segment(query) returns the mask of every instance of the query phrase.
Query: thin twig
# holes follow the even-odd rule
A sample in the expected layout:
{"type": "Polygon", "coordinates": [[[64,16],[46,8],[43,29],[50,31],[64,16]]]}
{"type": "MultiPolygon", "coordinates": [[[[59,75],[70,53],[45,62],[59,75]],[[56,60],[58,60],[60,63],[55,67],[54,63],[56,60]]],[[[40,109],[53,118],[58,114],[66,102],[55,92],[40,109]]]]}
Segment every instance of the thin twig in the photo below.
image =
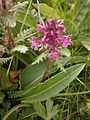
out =
{"type": "Polygon", "coordinates": [[[44,22],[41,16],[40,11],[40,5],[38,0],[37,0],[38,10],[38,14],[40,22],[40,24],[43,24],[44,26],[44,22]]]}

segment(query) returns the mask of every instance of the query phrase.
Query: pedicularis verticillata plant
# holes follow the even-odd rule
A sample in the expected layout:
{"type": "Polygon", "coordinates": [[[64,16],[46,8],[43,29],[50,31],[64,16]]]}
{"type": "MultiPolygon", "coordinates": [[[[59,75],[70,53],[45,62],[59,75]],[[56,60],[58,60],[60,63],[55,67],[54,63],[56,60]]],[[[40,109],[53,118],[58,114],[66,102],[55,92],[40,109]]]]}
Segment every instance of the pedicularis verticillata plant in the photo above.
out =
{"type": "MultiPolygon", "coordinates": [[[[21,3],[20,0],[0,0],[0,119],[4,120],[8,120],[8,118],[15,120],[24,119],[26,120],[28,116],[30,120],[36,120],[40,119],[49,120],[62,120],[65,115],[65,119],[69,119],[68,115],[74,115],[73,112],[77,113],[77,111],[81,113],[81,106],[79,106],[80,101],[83,101],[83,96],[79,99],[78,95],[84,94],[83,90],[88,90],[86,85],[86,71],[84,78],[84,74],[80,74],[80,80],[78,75],[84,68],[84,61],[90,68],[89,59],[90,54],[87,50],[82,50],[83,48],[81,44],[77,45],[80,41],[76,41],[76,47],[72,46],[70,51],[66,48],[70,45],[72,45],[72,33],[74,34],[77,29],[77,22],[75,22],[76,18],[74,17],[78,16],[79,12],[85,3],[86,2],[82,0],[70,1],[66,2],[58,0],[48,0],[55,4],[48,6],[47,0],[28,0],[21,3]],[[74,84],[69,84],[75,79],[79,81],[74,81],[74,84]],[[74,109],[73,105],[73,101],[75,103],[74,106],[76,106],[74,109]],[[64,25],[64,19],[67,26],[64,25]],[[76,97],[72,97],[72,95],[76,95],[76,97]],[[84,79],[85,77],[85,81],[80,81],[84,79]],[[55,8],[57,4],[57,10],[55,8]],[[68,25],[68,31],[66,29],[68,25]],[[67,32],[71,34],[70,35],[67,34],[67,32]],[[78,12],[78,7],[80,9],[78,12]],[[58,20],[62,18],[63,20],[58,20]],[[66,96],[70,95],[71,97],[66,96]],[[75,92],[74,94],[71,92],[75,92]],[[79,7],[76,6],[79,5],[79,7]]],[[[87,42],[86,48],[90,49],[87,42]]],[[[75,44],[74,37],[73,38],[73,42],[75,46],[75,44]]],[[[90,91],[86,91],[86,93],[90,93],[90,91]]],[[[76,39],[79,37],[75,35],[76,39]]],[[[86,41],[83,40],[84,44],[86,41]]],[[[87,72],[87,66],[86,69],[87,72]]]]}
{"type": "Polygon", "coordinates": [[[58,47],[67,48],[69,44],[70,46],[71,42],[71,36],[64,34],[66,33],[66,29],[64,25],[64,21],[63,20],[59,21],[55,20],[57,19],[51,18],[47,20],[46,20],[44,24],[42,25],[38,24],[37,27],[37,31],[43,34],[41,34],[41,37],[39,37],[33,36],[32,38],[33,40],[31,46],[31,47],[35,49],[33,50],[38,50],[38,48],[40,44],[42,45],[44,49],[47,53],[49,57],[49,58],[54,59],[58,58],[60,55],[60,51],[59,53],[58,47]]]}

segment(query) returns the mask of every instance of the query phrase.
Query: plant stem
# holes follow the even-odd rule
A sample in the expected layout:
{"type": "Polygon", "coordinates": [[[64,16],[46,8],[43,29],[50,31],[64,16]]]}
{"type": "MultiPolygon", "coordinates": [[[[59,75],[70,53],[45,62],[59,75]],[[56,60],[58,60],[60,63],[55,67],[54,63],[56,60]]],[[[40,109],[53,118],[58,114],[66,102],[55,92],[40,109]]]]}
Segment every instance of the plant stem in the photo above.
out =
{"type": "Polygon", "coordinates": [[[38,14],[40,22],[40,24],[44,25],[44,22],[41,16],[40,11],[40,5],[38,0],[37,0],[38,10],[38,14]]]}
{"type": "Polygon", "coordinates": [[[30,0],[30,2],[25,15],[22,25],[20,30],[20,34],[22,32],[24,25],[28,15],[29,10],[31,6],[32,0],[30,0]]]}
{"type": "Polygon", "coordinates": [[[10,61],[9,66],[7,71],[7,75],[8,75],[10,70],[13,59],[13,55],[10,61]]]}
{"type": "Polygon", "coordinates": [[[49,79],[49,72],[50,62],[50,58],[47,59],[46,69],[42,79],[42,83],[44,81],[47,76],[49,79]]]}

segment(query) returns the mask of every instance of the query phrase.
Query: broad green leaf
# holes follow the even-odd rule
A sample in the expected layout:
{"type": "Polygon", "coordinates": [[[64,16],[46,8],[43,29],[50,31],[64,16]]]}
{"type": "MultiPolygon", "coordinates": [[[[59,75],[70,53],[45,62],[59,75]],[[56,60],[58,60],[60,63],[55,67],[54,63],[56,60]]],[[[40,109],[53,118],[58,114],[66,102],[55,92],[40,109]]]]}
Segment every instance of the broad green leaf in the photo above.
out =
{"type": "Polygon", "coordinates": [[[49,119],[50,118],[50,114],[52,110],[53,106],[53,101],[49,98],[46,102],[47,115],[49,119]]]}
{"type": "Polygon", "coordinates": [[[35,64],[35,65],[30,64],[30,65],[26,67],[20,75],[20,78],[22,89],[27,88],[25,87],[30,88],[34,83],[34,81],[35,83],[38,79],[42,78],[43,75],[45,71],[46,66],[45,62],[40,62],[39,64],[35,64]],[[36,78],[36,81],[35,80],[36,78]]]}
{"type": "Polygon", "coordinates": [[[4,71],[2,75],[1,82],[2,88],[5,89],[9,88],[12,84],[10,83],[7,73],[4,71]]]}
{"type": "MultiPolygon", "coordinates": [[[[51,7],[46,4],[42,3],[40,5],[40,10],[41,14],[45,16],[46,18],[50,18],[53,17],[57,19],[60,19],[60,17],[56,12],[54,9],[54,8],[51,7]]],[[[33,4],[34,7],[38,9],[38,8],[37,4],[33,4]]]]}
{"type": "Polygon", "coordinates": [[[36,114],[45,119],[46,119],[46,113],[45,106],[40,102],[35,102],[34,104],[34,108],[36,112],[36,114]]]}
{"type": "Polygon", "coordinates": [[[85,65],[86,64],[79,64],[72,66],[66,69],[66,72],[61,72],[52,77],[43,83],[40,84],[36,86],[36,87],[29,91],[29,88],[26,92],[25,90],[25,94],[21,96],[22,103],[30,103],[36,101],[43,101],[62,91],[64,89],[76,78],[83,69],[85,65]]]}
{"type": "Polygon", "coordinates": [[[56,13],[60,13],[60,11],[58,7],[59,0],[38,0],[41,2],[39,3],[44,3],[51,7],[55,10],[56,13]]]}
{"type": "Polygon", "coordinates": [[[15,55],[19,60],[27,66],[28,65],[32,63],[33,61],[37,56],[32,50],[28,50],[25,54],[22,54],[19,52],[16,54],[15,55]]]}
{"type": "Polygon", "coordinates": [[[63,49],[60,49],[61,55],[65,55],[64,56],[70,57],[71,53],[70,53],[69,49],[65,48],[66,49],[61,48],[63,49]]]}
{"type": "Polygon", "coordinates": [[[70,15],[73,17],[73,21],[74,19],[76,23],[78,26],[81,24],[81,21],[82,23],[88,11],[88,6],[90,2],[89,0],[78,0],[74,2],[76,3],[73,4],[73,9],[72,7],[70,15]]]}
{"type": "MultiPolygon", "coordinates": [[[[25,24],[25,25],[30,26],[36,26],[36,22],[35,19],[30,16],[30,15],[29,13],[26,19],[25,24]]],[[[16,16],[17,20],[18,21],[21,23],[23,23],[23,19],[24,19],[26,13],[24,12],[19,12],[19,14],[18,12],[16,16]]]]}
{"type": "Polygon", "coordinates": [[[2,89],[6,89],[10,87],[12,85],[9,80],[7,73],[7,70],[5,68],[1,67],[0,68],[0,80],[2,89]]]}
{"type": "Polygon", "coordinates": [[[55,116],[59,111],[58,109],[58,105],[55,105],[55,107],[54,105],[50,116],[51,118],[55,116]]]}
{"type": "Polygon", "coordinates": [[[53,101],[49,98],[46,103],[47,116],[48,120],[49,120],[59,112],[58,107],[58,105],[53,106],[55,105],[53,105],[53,101]]]}
{"type": "Polygon", "coordinates": [[[81,42],[86,49],[90,51],[90,41],[81,41],[81,42]]]}

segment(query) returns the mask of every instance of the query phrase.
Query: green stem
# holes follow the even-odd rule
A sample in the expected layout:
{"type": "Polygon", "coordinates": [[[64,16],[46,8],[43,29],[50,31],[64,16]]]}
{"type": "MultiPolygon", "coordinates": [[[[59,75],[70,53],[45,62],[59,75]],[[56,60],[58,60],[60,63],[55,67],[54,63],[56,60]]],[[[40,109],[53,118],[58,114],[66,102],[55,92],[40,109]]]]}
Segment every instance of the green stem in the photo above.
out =
{"type": "Polygon", "coordinates": [[[13,59],[14,56],[13,55],[10,61],[9,66],[7,71],[7,75],[8,75],[10,70],[13,59]]]}
{"type": "Polygon", "coordinates": [[[85,92],[81,92],[69,93],[63,93],[55,95],[54,97],[58,97],[61,96],[59,97],[64,96],[68,96],[79,95],[86,94],[90,93],[90,91],[83,91],[85,92]]]}
{"type": "Polygon", "coordinates": [[[37,34],[39,32],[36,32],[27,36],[22,39],[16,40],[15,44],[16,43],[20,42],[26,39],[31,37],[32,36],[37,34]]]}
{"type": "Polygon", "coordinates": [[[20,31],[21,34],[22,31],[24,26],[28,13],[31,6],[32,0],[30,0],[29,7],[28,5],[27,11],[24,18],[20,31]]]}
{"type": "Polygon", "coordinates": [[[46,69],[42,79],[43,82],[47,76],[49,79],[49,72],[50,62],[50,58],[48,58],[46,66],[46,69]]]}

